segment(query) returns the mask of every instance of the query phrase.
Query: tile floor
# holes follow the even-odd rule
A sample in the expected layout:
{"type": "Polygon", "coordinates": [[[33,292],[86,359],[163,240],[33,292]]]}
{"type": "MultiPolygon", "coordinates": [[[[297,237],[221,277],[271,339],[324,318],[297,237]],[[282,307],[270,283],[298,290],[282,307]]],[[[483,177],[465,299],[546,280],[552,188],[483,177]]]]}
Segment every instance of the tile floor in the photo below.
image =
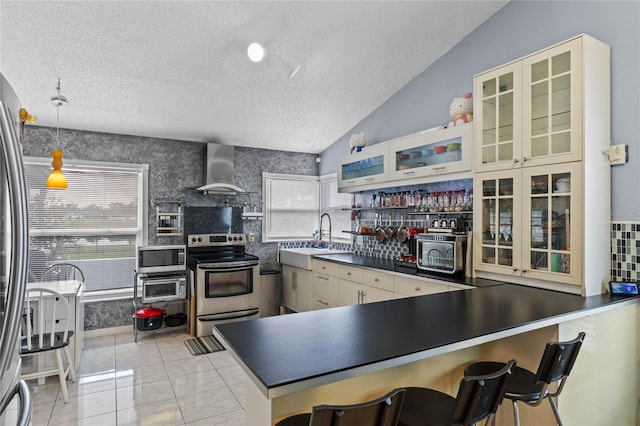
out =
{"type": "Polygon", "coordinates": [[[132,334],[120,334],[86,339],[76,383],[69,382],[69,404],[64,404],[57,377],[47,377],[45,385],[37,386],[33,380],[30,384],[33,401],[32,425],[89,425],[93,426],[122,425],[147,425],[151,426],[172,425],[245,425],[245,374],[227,351],[222,351],[193,357],[183,342],[189,336],[183,333],[163,334],[140,333],[136,344],[132,334]]]}

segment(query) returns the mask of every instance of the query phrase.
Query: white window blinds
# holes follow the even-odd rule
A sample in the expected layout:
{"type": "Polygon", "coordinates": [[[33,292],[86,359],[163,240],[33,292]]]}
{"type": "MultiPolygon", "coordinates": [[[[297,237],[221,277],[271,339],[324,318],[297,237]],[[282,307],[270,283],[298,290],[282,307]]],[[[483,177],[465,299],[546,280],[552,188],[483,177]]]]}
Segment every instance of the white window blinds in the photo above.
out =
{"type": "Polygon", "coordinates": [[[81,267],[86,277],[86,291],[127,287],[132,285],[136,245],[144,242],[146,196],[145,191],[147,165],[115,164],[66,160],[63,170],[68,182],[68,190],[47,190],[45,184],[51,169],[48,159],[26,158],[25,163],[25,174],[29,196],[30,268],[38,278],[47,266],[57,262],[69,262],[81,267]]]}
{"type": "Polygon", "coordinates": [[[317,176],[290,175],[263,173],[263,185],[265,208],[263,228],[263,241],[302,240],[310,240],[318,224],[319,194],[317,176]]]}

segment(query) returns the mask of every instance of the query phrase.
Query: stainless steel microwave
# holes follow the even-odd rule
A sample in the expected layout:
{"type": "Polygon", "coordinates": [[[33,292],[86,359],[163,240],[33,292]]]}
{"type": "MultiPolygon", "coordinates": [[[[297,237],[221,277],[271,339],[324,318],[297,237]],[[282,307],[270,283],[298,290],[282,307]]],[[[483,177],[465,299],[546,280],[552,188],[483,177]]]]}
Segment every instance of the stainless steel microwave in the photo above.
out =
{"type": "Polygon", "coordinates": [[[186,245],[165,245],[163,246],[139,246],[137,250],[137,262],[136,271],[141,274],[172,272],[186,271],[186,245]]]}
{"type": "Polygon", "coordinates": [[[417,250],[416,265],[418,269],[428,271],[449,274],[456,274],[464,271],[467,248],[467,236],[448,233],[430,233],[428,234],[418,234],[416,238],[417,250]]]}
{"type": "Polygon", "coordinates": [[[168,275],[158,276],[138,275],[139,287],[141,290],[141,298],[143,303],[151,303],[163,301],[168,301],[183,300],[187,298],[187,293],[186,274],[179,275],[168,275]]]}

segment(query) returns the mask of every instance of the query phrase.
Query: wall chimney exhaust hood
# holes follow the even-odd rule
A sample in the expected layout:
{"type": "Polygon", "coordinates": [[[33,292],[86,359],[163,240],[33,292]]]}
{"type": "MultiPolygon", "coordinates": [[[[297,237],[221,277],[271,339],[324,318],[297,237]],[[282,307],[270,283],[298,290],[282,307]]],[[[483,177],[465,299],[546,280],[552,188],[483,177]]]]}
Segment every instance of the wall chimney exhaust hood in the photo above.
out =
{"type": "Polygon", "coordinates": [[[234,147],[232,146],[208,143],[206,148],[205,167],[205,185],[196,189],[206,194],[229,195],[246,192],[234,184],[234,147]]]}

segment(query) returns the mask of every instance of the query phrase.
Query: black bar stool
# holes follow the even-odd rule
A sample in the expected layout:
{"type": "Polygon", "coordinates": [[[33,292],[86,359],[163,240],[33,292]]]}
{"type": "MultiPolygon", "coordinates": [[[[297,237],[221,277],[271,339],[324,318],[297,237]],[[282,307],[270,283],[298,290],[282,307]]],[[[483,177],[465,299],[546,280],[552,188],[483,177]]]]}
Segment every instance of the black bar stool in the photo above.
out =
{"type": "MultiPolygon", "coordinates": [[[[544,399],[548,399],[557,422],[561,426],[562,424],[557,407],[557,398],[560,394],[572,369],[585,336],[585,332],[580,332],[575,339],[565,342],[553,342],[547,343],[536,374],[521,367],[515,367],[513,377],[506,389],[505,397],[513,402],[514,420],[516,426],[520,426],[519,411],[517,402],[521,401],[531,406],[539,406],[544,399]],[[559,382],[555,392],[549,391],[549,385],[559,382]]],[[[476,376],[488,371],[493,371],[505,364],[497,362],[476,362],[466,367],[464,372],[465,376],[476,376]]]]}
{"type": "Polygon", "coordinates": [[[398,418],[405,394],[405,389],[395,389],[382,397],[372,401],[349,405],[319,405],[313,407],[312,413],[307,413],[295,415],[284,419],[277,423],[276,426],[395,426],[398,422],[398,418]]]}
{"type": "Polygon", "coordinates": [[[477,422],[487,418],[487,425],[494,417],[495,412],[502,401],[516,362],[512,360],[506,364],[502,364],[490,373],[476,376],[466,376],[461,380],[458,393],[456,398],[444,393],[432,389],[416,387],[410,387],[406,389],[406,394],[398,424],[404,426],[430,426],[473,425],[477,422]]]}

